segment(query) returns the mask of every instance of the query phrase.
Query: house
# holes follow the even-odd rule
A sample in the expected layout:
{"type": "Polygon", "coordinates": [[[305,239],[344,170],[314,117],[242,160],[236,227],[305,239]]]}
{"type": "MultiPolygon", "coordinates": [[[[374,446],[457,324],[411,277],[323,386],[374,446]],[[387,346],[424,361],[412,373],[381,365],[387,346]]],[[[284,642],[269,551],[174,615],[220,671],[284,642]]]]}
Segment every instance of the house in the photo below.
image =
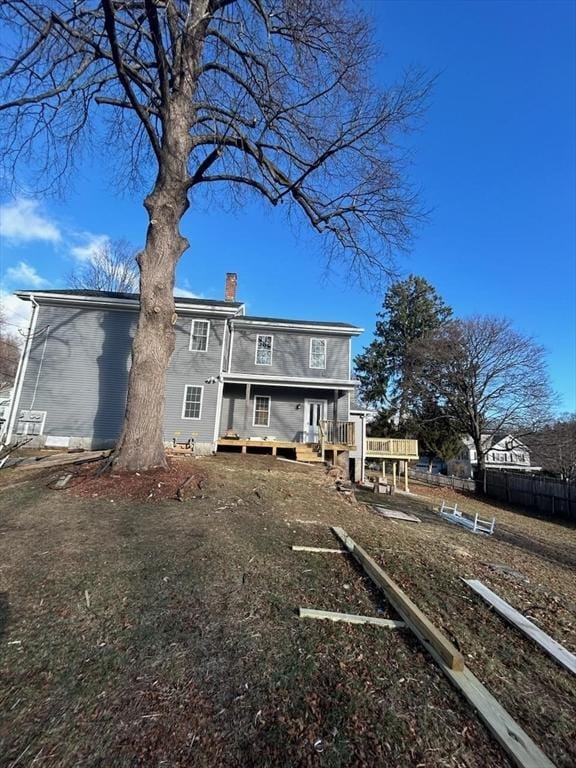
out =
{"type": "MultiPolygon", "coordinates": [[[[541,467],[531,466],[529,448],[521,441],[512,435],[498,436],[487,434],[482,436],[482,444],[485,451],[485,463],[486,469],[503,469],[521,471],[539,471],[541,467]]],[[[472,477],[474,468],[478,465],[477,451],[470,436],[463,436],[462,441],[462,449],[456,458],[447,462],[447,470],[449,475],[455,475],[465,477],[472,477]]]]}
{"type": "MultiPolygon", "coordinates": [[[[236,274],[228,273],[224,300],[176,298],[176,344],[167,375],[164,433],[165,443],[191,443],[198,454],[225,449],[287,451],[301,459],[321,460],[326,452],[334,459],[355,446],[350,413],[350,397],[355,385],[351,373],[351,342],[363,329],[347,323],[310,321],[248,315],[244,304],[236,300],[236,274]]],[[[7,442],[30,435],[35,445],[95,448],[111,446],[118,438],[124,416],[131,348],[139,310],[139,295],[83,290],[18,291],[17,297],[34,305],[30,329],[17,376],[14,403],[8,420],[7,442]]]]}

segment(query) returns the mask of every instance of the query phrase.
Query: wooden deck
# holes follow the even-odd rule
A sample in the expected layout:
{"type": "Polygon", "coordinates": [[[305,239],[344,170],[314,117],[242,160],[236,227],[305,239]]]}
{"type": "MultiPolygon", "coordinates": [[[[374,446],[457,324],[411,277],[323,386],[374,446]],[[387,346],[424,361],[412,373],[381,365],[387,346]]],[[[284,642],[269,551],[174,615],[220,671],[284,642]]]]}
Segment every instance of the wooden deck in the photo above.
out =
{"type": "MultiPolygon", "coordinates": [[[[217,442],[218,449],[223,448],[234,449],[242,453],[247,453],[257,448],[259,453],[264,449],[275,457],[280,449],[284,453],[289,450],[298,461],[309,462],[323,462],[320,446],[315,444],[298,442],[271,440],[220,438],[217,442]]],[[[339,452],[350,451],[350,446],[343,444],[325,444],[324,448],[328,458],[335,458],[339,452]]]]}
{"type": "Polygon", "coordinates": [[[368,437],[366,440],[366,458],[396,459],[399,460],[418,460],[419,456],[418,447],[418,441],[414,439],[374,438],[368,437]]]}

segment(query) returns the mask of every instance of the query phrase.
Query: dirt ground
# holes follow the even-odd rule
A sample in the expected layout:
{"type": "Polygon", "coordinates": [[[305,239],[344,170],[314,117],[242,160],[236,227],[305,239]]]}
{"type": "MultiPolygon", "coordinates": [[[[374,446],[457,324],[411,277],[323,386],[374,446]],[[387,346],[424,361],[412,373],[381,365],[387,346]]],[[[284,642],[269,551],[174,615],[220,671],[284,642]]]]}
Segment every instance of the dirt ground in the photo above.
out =
{"type": "Polygon", "coordinates": [[[3,470],[0,479],[0,766],[126,767],[251,766],[367,766],[496,768],[509,765],[507,757],[408,631],[298,619],[298,606],[392,617],[396,616],[347,555],[292,552],[291,544],[335,547],[329,525],[340,525],[364,547],[462,651],[471,669],[559,768],[576,765],[576,680],[535,645],[501,620],[460,579],[479,578],[571,650],[576,652],[576,528],[458,495],[459,508],[497,518],[495,536],[479,536],[442,520],[432,509],[456,494],[414,485],[411,490],[427,496],[377,497],[380,504],[420,515],[420,525],[381,518],[369,509],[375,496],[362,492],[353,505],[338,495],[322,467],[309,468],[267,457],[226,455],[200,459],[179,458],[172,467],[169,492],[158,478],[145,478],[146,494],[117,477],[100,484],[87,473],[62,492],[46,488],[61,472],[3,470]],[[172,498],[179,482],[192,476],[182,503],[172,498]]]}

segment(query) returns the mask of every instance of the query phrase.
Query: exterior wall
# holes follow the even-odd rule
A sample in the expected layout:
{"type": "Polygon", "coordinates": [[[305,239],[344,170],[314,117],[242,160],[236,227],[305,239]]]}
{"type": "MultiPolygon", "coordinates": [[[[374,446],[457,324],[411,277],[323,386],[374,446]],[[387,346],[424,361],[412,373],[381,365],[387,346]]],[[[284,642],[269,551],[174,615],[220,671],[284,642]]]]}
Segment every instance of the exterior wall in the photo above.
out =
{"type": "MultiPolygon", "coordinates": [[[[275,387],[256,384],[251,386],[248,413],[246,413],[246,387],[242,384],[226,384],[224,388],[220,429],[220,435],[224,435],[227,430],[232,430],[242,437],[272,437],[289,442],[301,442],[303,437],[305,412],[304,413],[304,399],[327,399],[327,415],[329,419],[334,419],[334,391],[301,387],[275,387]],[[258,395],[271,397],[269,426],[253,426],[254,398],[258,395]],[[301,406],[298,410],[297,405],[301,406]]],[[[337,416],[338,420],[348,420],[348,392],[341,393],[338,399],[337,416]]]]}
{"type": "Polygon", "coordinates": [[[239,327],[235,325],[231,365],[230,373],[242,373],[266,376],[284,376],[312,378],[349,379],[349,336],[331,335],[321,331],[317,333],[308,331],[291,330],[259,329],[255,327],[239,327]],[[309,367],[310,343],[311,338],[327,339],[326,356],[326,369],[318,369],[309,367]],[[273,344],[272,365],[255,365],[257,335],[273,335],[273,344]]]}
{"type": "Polygon", "coordinates": [[[136,313],[129,311],[88,310],[71,307],[41,305],[40,308],[17,413],[25,409],[47,411],[43,434],[89,439],[102,444],[117,438],[124,414],[131,345],[136,323],[136,313]]]}
{"type": "MultiPolygon", "coordinates": [[[[137,312],[129,310],[92,309],[41,305],[17,412],[28,409],[46,412],[43,436],[63,436],[72,438],[71,444],[86,447],[112,444],[119,435],[124,415],[131,347],[137,320],[137,312]]],[[[167,376],[165,424],[165,439],[170,442],[173,437],[183,440],[193,437],[197,443],[213,444],[218,384],[205,383],[207,378],[219,376],[225,318],[197,314],[196,319],[210,319],[208,348],[205,352],[189,350],[191,316],[180,316],[175,327],[176,345],[167,376]],[[187,384],[203,386],[201,418],[197,420],[182,419],[184,389],[187,384]]]]}
{"type": "Polygon", "coordinates": [[[222,344],[226,320],[222,318],[211,318],[207,315],[195,315],[194,318],[179,316],[176,326],[176,347],[168,370],[166,396],[165,421],[165,439],[170,440],[175,437],[179,442],[192,438],[198,443],[212,443],[214,439],[214,431],[218,394],[218,384],[206,380],[218,377],[221,370],[222,344]],[[201,418],[197,420],[182,418],[185,386],[189,384],[203,387],[201,418]],[[192,319],[210,319],[208,346],[207,351],[190,351],[189,346],[192,319]]]}

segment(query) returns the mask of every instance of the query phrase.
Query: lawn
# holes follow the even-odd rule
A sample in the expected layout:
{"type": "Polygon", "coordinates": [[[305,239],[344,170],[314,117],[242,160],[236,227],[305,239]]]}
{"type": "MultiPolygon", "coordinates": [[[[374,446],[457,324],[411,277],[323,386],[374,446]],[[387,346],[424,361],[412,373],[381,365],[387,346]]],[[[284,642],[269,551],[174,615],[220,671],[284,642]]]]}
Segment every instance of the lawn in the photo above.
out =
{"type": "MultiPolygon", "coordinates": [[[[340,496],[322,468],[308,468],[266,457],[226,455],[201,459],[178,459],[179,470],[202,477],[201,490],[191,484],[183,502],[155,496],[155,479],[141,498],[125,498],[130,485],[119,478],[103,483],[79,476],[66,491],[49,490],[50,469],[23,482],[22,470],[3,470],[0,479],[0,730],[0,766],[170,766],[329,766],[443,766],[485,768],[510,765],[505,755],[408,631],[298,620],[298,606],[396,617],[348,555],[291,552],[290,544],[335,547],[329,525],[343,526],[386,570],[463,652],[470,667],[559,768],[576,764],[575,722],[576,680],[540,650],[493,614],[459,577],[479,578],[574,652],[576,648],[576,528],[485,504],[482,511],[497,518],[496,534],[488,539],[444,522],[432,510],[439,497],[379,497],[384,505],[421,515],[420,525],[383,519],[368,508],[374,497],[360,494],[355,505],[340,496]]],[[[480,502],[461,496],[459,506],[475,512],[480,502]]]]}

